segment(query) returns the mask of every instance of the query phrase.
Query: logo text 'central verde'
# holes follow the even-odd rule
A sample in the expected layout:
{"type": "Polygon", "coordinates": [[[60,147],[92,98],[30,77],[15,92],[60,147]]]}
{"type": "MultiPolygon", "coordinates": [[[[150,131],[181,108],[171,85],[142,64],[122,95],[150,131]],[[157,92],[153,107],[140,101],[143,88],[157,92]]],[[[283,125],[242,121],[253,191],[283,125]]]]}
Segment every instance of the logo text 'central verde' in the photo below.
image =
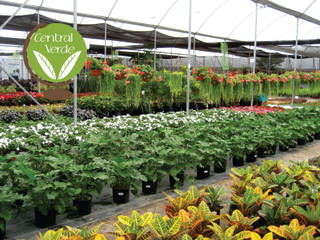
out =
{"type": "Polygon", "coordinates": [[[42,79],[51,82],[62,82],[67,81],[74,77],[78,73],[79,73],[83,66],[86,58],[86,45],[80,34],[73,28],[64,24],[57,23],[55,24],[50,24],[43,28],[41,28],[34,33],[31,38],[27,50],[27,54],[29,63],[33,71],[42,79]]]}

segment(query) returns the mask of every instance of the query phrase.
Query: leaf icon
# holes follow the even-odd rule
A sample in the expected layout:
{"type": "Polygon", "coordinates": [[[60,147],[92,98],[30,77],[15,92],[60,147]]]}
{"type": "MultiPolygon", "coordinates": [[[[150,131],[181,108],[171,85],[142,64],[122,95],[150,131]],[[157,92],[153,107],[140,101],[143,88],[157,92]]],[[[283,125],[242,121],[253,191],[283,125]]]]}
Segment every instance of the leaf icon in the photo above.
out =
{"type": "Polygon", "coordinates": [[[38,52],[33,50],[33,52],[36,57],[36,58],[42,69],[46,74],[49,78],[54,79],[56,79],[56,76],[53,68],[51,64],[47,58],[45,56],[38,52]]]}
{"type": "Polygon", "coordinates": [[[60,80],[61,79],[65,78],[71,71],[75,64],[78,59],[79,55],[80,55],[81,51],[77,51],[79,52],[76,52],[69,57],[68,58],[62,66],[60,71],[58,79],[60,80]]]}

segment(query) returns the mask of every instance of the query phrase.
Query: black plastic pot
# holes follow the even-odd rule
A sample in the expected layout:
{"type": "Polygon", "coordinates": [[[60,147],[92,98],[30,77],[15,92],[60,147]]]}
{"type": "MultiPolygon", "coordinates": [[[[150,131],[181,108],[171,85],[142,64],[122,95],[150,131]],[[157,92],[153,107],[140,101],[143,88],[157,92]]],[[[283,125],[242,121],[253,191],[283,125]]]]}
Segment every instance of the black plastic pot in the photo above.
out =
{"type": "Polygon", "coordinates": [[[221,209],[224,207],[220,206],[212,206],[214,207],[209,207],[209,208],[212,213],[214,211],[218,214],[216,215],[220,215],[221,211],[221,209]]]}
{"type": "Polygon", "coordinates": [[[277,146],[278,145],[274,145],[270,147],[269,152],[268,154],[271,155],[275,155],[276,154],[277,146]]]}
{"type": "Polygon", "coordinates": [[[77,199],[73,201],[74,206],[77,208],[78,215],[81,216],[87,215],[91,213],[91,205],[92,201],[91,199],[85,200],[77,200],[77,199]]]}
{"type": "Polygon", "coordinates": [[[34,209],[35,221],[35,225],[40,228],[43,228],[51,226],[56,225],[56,211],[53,209],[49,209],[47,212],[47,214],[43,214],[36,208],[34,209]]]}
{"type": "Polygon", "coordinates": [[[243,157],[233,157],[233,166],[243,166],[245,161],[245,158],[243,157]]]}
{"type": "Polygon", "coordinates": [[[119,204],[121,204],[129,202],[129,189],[119,189],[115,187],[113,187],[113,202],[119,204]]]}
{"type": "Polygon", "coordinates": [[[268,153],[267,149],[265,148],[258,148],[258,149],[257,153],[258,151],[258,156],[259,158],[263,158],[267,157],[268,153]]]}
{"type": "Polygon", "coordinates": [[[210,177],[210,166],[207,166],[203,168],[199,166],[197,166],[197,179],[204,179],[210,177]]]}
{"type": "Polygon", "coordinates": [[[305,145],[307,141],[305,140],[307,139],[299,139],[297,141],[299,146],[300,145],[305,145]]]}
{"type": "Polygon", "coordinates": [[[0,240],[3,240],[5,238],[6,232],[6,221],[4,219],[0,218],[0,226],[2,225],[3,226],[3,230],[1,230],[1,226],[0,229],[0,240]]]}
{"type": "Polygon", "coordinates": [[[308,142],[313,142],[314,140],[314,136],[310,135],[309,137],[308,135],[308,142]]]}
{"type": "Polygon", "coordinates": [[[249,162],[255,162],[256,161],[258,156],[256,152],[250,152],[252,153],[248,153],[247,156],[246,161],[249,162]]]}
{"type": "MultiPolygon", "coordinates": [[[[182,185],[184,184],[184,172],[181,172],[176,175],[176,176],[179,180],[179,184],[182,185]]],[[[174,189],[175,187],[176,181],[173,176],[169,175],[170,189],[174,189]]]]}
{"type": "Polygon", "coordinates": [[[320,139],[320,132],[316,132],[318,133],[315,133],[314,138],[318,140],[320,139]]]}
{"type": "Polygon", "coordinates": [[[214,172],[217,173],[222,173],[226,171],[226,160],[222,160],[224,161],[218,161],[214,163],[214,172]]]}
{"type": "Polygon", "coordinates": [[[253,223],[253,227],[254,229],[259,228],[263,226],[266,226],[266,220],[265,222],[264,218],[260,217],[260,219],[253,223]]]}
{"type": "Polygon", "coordinates": [[[229,210],[229,214],[231,215],[233,211],[237,209],[239,207],[237,205],[231,204],[230,203],[229,210]]]}
{"type": "MultiPolygon", "coordinates": [[[[19,208],[23,206],[24,201],[19,199],[17,200],[16,200],[14,204],[15,204],[15,206],[19,208]]],[[[25,196],[27,195],[27,190],[22,190],[17,192],[19,193],[17,194],[25,196]]]]}
{"type": "Polygon", "coordinates": [[[290,146],[284,145],[279,145],[279,151],[285,152],[283,151],[288,151],[289,147],[290,146]]]}
{"type": "Polygon", "coordinates": [[[146,181],[142,181],[142,193],[147,195],[151,194],[155,194],[157,192],[157,188],[158,182],[156,181],[157,182],[150,181],[144,182],[146,181]]]}

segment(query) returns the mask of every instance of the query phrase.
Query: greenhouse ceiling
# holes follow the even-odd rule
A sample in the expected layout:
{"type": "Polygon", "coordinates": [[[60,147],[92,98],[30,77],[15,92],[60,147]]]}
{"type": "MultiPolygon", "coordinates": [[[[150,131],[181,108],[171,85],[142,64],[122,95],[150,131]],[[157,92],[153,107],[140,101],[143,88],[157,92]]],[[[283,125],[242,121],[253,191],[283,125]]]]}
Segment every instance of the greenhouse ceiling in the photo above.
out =
{"type": "MultiPolygon", "coordinates": [[[[254,41],[255,7],[255,2],[259,2],[258,17],[257,41],[294,40],[296,36],[296,27],[297,21],[295,17],[281,11],[274,9],[267,4],[263,4],[271,1],[255,0],[192,0],[192,22],[191,29],[193,33],[197,33],[196,38],[201,41],[209,43],[222,41],[220,40],[224,38],[233,40],[248,41],[254,41]]],[[[129,30],[142,31],[151,31],[155,29],[153,28],[140,25],[129,24],[128,22],[132,22],[141,23],[150,26],[162,26],[156,31],[175,37],[187,37],[189,13],[189,1],[185,0],[139,0],[135,1],[129,0],[112,0],[108,1],[94,0],[89,1],[77,0],[77,10],[79,14],[77,21],[80,24],[89,24],[104,23],[103,18],[108,18],[107,23],[116,27],[129,30]],[[86,17],[80,14],[100,16],[101,19],[86,17]],[[177,29],[181,31],[168,31],[167,28],[177,29]],[[116,19],[122,20],[117,22],[116,19]]],[[[316,23],[319,19],[320,1],[312,0],[273,0],[272,3],[279,5],[290,10],[305,14],[308,17],[315,20],[312,22],[300,19],[299,24],[299,40],[314,39],[318,39],[320,35],[320,26],[316,23]]],[[[26,6],[16,14],[18,15],[34,14],[39,12],[36,10],[42,7],[39,14],[61,21],[73,23],[73,15],[62,14],[50,11],[45,11],[46,9],[58,9],[62,11],[66,11],[73,12],[73,0],[29,0],[26,6]],[[33,5],[35,9],[31,9],[33,5]]],[[[14,3],[23,4],[25,0],[6,1],[0,0],[1,10],[1,15],[12,15],[17,9],[17,7],[2,5],[5,3],[14,3]]],[[[0,30],[0,37],[9,37],[24,38],[27,34],[22,31],[0,30]]],[[[91,44],[104,45],[104,40],[86,39],[87,45],[91,44]]],[[[126,45],[129,43],[113,42],[108,41],[107,46],[112,44],[116,46],[126,45]]]]}

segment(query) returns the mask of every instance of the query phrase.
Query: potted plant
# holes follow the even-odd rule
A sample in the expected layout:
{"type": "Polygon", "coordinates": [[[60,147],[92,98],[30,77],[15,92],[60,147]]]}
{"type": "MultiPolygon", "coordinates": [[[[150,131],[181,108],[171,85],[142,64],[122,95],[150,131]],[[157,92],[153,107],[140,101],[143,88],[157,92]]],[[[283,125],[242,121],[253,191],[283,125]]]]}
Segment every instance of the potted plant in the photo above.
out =
{"type": "Polygon", "coordinates": [[[109,183],[113,190],[113,199],[114,203],[125,203],[129,201],[129,194],[131,185],[134,188],[132,193],[136,193],[138,188],[138,181],[147,181],[146,177],[139,172],[139,167],[141,162],[137,159],[130,161],[127,159],[120,156],[115,156],[110,158],[107,162],[110,166],[108,183],[109,183]]]}
{"type": "Polygon", "coordinates": [[[101,72],[104,66],[104,63],[100,60],[96,58],[92,57],[89,57],[86,62],[85,65],[86,69],[90,70],[90,74],[93,76],[100,76],[101,74],[101,72]]]}
{"type": "Polygon", "coordinates": [[[30,195],[32,203],[34,207],[35,221],[36,226],[42,228],[56,224],[56,214],[64,212],[69,203],[76,195],[80,193],[80,189],[74,187],[72,183],[68,181],[67,172],[66,170],[72,168],[73,160],[69,157],[60,152],[62,147],[57,146],[38,152],[35,150],[27,157],[32,160],[33,167],[25,170],[28,175],[28,181],[26,184],[28,191],[28,195],[30,195]],[[40,154],[45,151],[46,155],[40,154]]]}
{"type": "MultiPolygon", "coordinates": [[[[158,182],[168,173],[164,169],[165,162],[163,158],[160,157],[164,149],[160,145],[156,144],[146,144],[143,149],[140,153],[141,153],[139,158],[143,161],[139,170],[145,176],[147,180],[142,182],[142,194],[154,194],[157,192],[157,188],[158,182]]],[[[151,143],[155,133],[147,132],[146,134],[147,139],[143,140],[146,142],[150,142],[151,143]]]]}
{"type": "Polygon", "coordinates": [[[0,240],[4,240],[6,233],[6,221],[10,220],[12,211],[14,210],[14,203],[18,200],[20,200],[24,198],[23,196],[13,192],[12,190],[12,186],[6,185],[5,186],[1,185],[0,198],[0,240]]]}
{"type": "Polygon", "coordinates": [[[65,170],[69,172],[67,174],[68,180],[73,186],[81,191],[75,196],[73,201],[74,205],[77,209],[78,215],[83,216],[91,213],[91,204],[93,196],[98,196],[101,192],[103,188],[104,183],[108,180],[108,176],[106,173],[108,167],[102,159],[94,157],[92,150],[88,143],[84,143],[77,147],[73,147],[71,151],[71,158],[74,160],[72,166],[65,170]]]}
{"type": "Polygon", "coordinates": [[[225,189],[223,187],[219,187],[215,188],[211,186],[209,186],[205,188],[205,201],[210,209],[210,211],[214,211],[219,215],[220,215],[220,211],[223,207],[222,204],[225,203],[221,200],[221,196],[226,193],[225,189]]]}
{"type": "Polygon", "coordinates": [[[233,166],[243,166],[245,162],[246,156],[246,148],[245,141],[246,141],[245,137],[238,135],[239,136],[234,136],[231,140],[230,149],[231,147],[233,166]]]}
{"type": "Polygon", "coordinates": [[[187,144],[187,141],[191,140],[186,138],[180,134],[175,134],[175,129],[166,129],[163,133],[163,138],[160,142],[165,150],[161,152],[160,158],[163,158],[165,162],[164,166],[164,170],[169,173],[170,189],[182,187],[184,183],[184,171],[189,168],[193,168],[195,166],[195,162],[196,154],[192,151],[191,146],[187,144]]]}

